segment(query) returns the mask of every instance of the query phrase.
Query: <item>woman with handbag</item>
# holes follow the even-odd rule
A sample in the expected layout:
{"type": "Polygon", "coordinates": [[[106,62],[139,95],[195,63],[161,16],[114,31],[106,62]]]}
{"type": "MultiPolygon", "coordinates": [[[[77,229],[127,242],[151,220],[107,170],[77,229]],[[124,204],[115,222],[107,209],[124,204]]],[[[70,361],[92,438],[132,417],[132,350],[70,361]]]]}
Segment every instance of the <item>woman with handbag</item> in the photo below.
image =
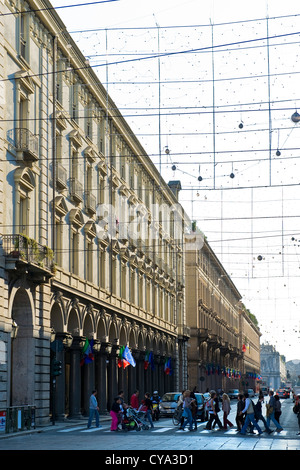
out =
{"type": "Polygon", "coordinates": [[[270,398],[269,402],[266,406],[267,412],[266,416],[267,418],[267,426],[270,427],[270,421],[271,421],[275,424],[277,433],[278,432],[280,432],[284,429],[282,427],[275,418],[275,402],[274,393],[275,392],[271,391],[269,393],[270,398]]]}
{"type": "Polygon", "coordinates": [[[214,391],[212,391],[210,392],[211,396],[210,400],[207,402],[206,407],[208,411],[209,416],[209,420],[205,428],[205,429],[210,430],[211,430],[213,421],[216,421],[216,424],[218,424],[219,429],[223,429],[222,425],[219,418],[215,408],[215,404],[216,392],[214,391]]]}
{"type": "Polygon", "coordinates": [[[280,424],[280,416],[282,412],[281,411],[281,403],[278,395],[275,395],[274,400],[275,398],[274,411],[274,416],[276,421],[280,424]]]}
{"type": "Polygon", "coordinates": [[[228,419],[228,416],[230,412],[231,408],[230,404],[230,400],[227,394],[225,393],[223,393],[222,398],[222,403],[223,417],[223,421],[224,429],[227,429],[227,424],[230,428],[234,426],[233,425],[228,419]]]}

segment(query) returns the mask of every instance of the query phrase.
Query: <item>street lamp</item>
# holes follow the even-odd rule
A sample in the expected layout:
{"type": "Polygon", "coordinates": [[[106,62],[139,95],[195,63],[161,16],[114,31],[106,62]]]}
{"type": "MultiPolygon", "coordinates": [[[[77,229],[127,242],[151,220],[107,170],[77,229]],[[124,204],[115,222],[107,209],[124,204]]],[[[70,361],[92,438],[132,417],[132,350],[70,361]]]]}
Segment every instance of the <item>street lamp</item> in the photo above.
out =
{"type": "Polygon", "coordinates": [[[12,323],[11,338],[14,339],[18,336],[17,335],[19,327],[15,321],[16,320],[12,320],[12,323]]]}

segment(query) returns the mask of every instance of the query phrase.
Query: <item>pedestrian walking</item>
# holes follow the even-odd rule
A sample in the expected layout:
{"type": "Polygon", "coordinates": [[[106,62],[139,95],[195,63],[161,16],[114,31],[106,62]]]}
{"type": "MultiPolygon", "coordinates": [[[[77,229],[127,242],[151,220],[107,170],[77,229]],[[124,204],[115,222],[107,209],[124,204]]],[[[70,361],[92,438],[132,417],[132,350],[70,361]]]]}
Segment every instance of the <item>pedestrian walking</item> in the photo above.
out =
{"type": "Polygon", "coordinates": [[[184,394],[185,390],[183,390],[181,395],[179,396],[177,404],[177,409],[179,409],[181,411],[180,426],[182,426],[184,422],[184,417],[182,416],[183,412],[183,410],[184,394]]]}
{"type": "Polygon", "coordinates": [[[300,435],[300,395],[297,395],[295,398],[295,403],[293,408],[293,412],[297,415],[299,431],[298,431],[297,435],[300,435]]]}
{"type": "Polygon", "coordinates": [[[186,425],[189,424],[189,430],[193,432],[193,420],[191,407],[192,407],[191,403],[195,400],[190,397],[191,392],[188,390],[186,390],[183,395],[183,416],[185,419],[183,423],[179,428],[180,430],[184,430],[186,425]]]}
{"type": "Polygon", "coordinates": [[[121,406],[121,401],[120,397],[116,397],[114,400],[114,401],[111,408],[110,413],[112,419],[111,426],[111,431],[118,431],[119,415],[121,411],[120,404],[121,406]]]}
{"type": "Polygon", "coordinates": [[[139,390],[137,390],[132,394],[130,402],[131,407],[135,409],[136,410],[138,410],[139,406],[139,398],[138,400],[139,394],[139,390]]]}
{"type": "Polygon", "coordinates": [[[273,432],[269,427],[262,413],[262,403],[264,402],[264,398],[263,395],[259,395],[258,401],[257,402],[254,407],[255,413],[255,418],[257,422],[257,423],[261,420],[263,423],[265,427],[264,431],[270,434],[273,432]]]}
{"type": "Polygon", "coordinates": [[[213,390],[209,393],[215,393],[215,397],[214,401],[215,405],[214,404],[216,414],[215,417],[215,418],[212,424],[212,429],[214,429],[217,423],[217,418],[219,419],[218,413],[220,412],[219,400],[219,396],[218,392],[217,392],[213,390]]]}
{"type": "Polygon", "coordinates": [[[97,428],[101,428],[100,424],[99,409],[97,400],[96,395],[97,395],[97,391],[95,390],[93,390],[91,396],[90,395],[89,408],[89,418],[88,422],[87,427],[90,428],[94,417],[95,417],[96,425],[97,428]]]}
{"type": "Polygon", "coordinates": [[[145,419],[147,419],[149,421],[151,428],[155,428],[154,427],[152,419],[152,414],[153,406],[152,401],[150,397],[150,393],[146,391],[144,400],[142,402],[145,412],[145,419]]]}
{"type": "Polygon", "coordinates": [[[274,397],[275,401],[274,410],[274,416],[276,421],[280,424],[280,417],[282,412],[281,409],[281,404],[280,399],[278,395],[275,395],[274,397]]]}
{"type": "Polygon", "coordinates": [[[230,400],[227,394],[225,393],[223,393],[222,397],[222,401],[223,419],[223,423],[224,429],[227,429],[227,424],[230,428],[234,426],[233,425],[228,419],[228,414],[229,416],[231,408],[230,404],[230,400]]]}
{"type": "Polygon", "coordinates": [[[275,403],[274,392],[270,390],[269,395],[270,397],[269,402],[266,406],[267,410],[267,424],[269,428],[270,426],[270,421],[271,421],[275,424],[276,428],[275,432],[280,432],[284,429],[282,427],[275,418],[275,403]]]}
{"type": "Polygon", "coordinates": [[[216,402],[215,403],[216,398],[216,394],[215,390],[210,392],[211,396],[206,405],[208,412],[209,416],[209,420],[205,428],[205,429],[210,430],[211,430],[213,421],[214,422],[215,420],[217,425],[218,424],[219,429],[223,429],[222,423],[221,423],[215,408],[216,402]]]}
{"type": "Polygon", "coordinates": [[[240,434],[246,435],[247,427],[252,424],[257,430],[260,436],[263,433],[261,429],[257,423],[255,419],[255,413],[254,406],[252,400],[250,400],[248,393],[245,393],[244,396],[245,400],[245,404],[244,408],[241,412],[241,414],[247,413],[246,414],[246,418],[243,426],[240,432],[240,434]]]}
{"type": "Polygon", "coordinates": [[[236,422],[238,431],[242,431],[241,430],[244,424],[245,418],[244,413],[243,415],[242,411],[244,408],[244,395],[242,394],[238,394],[237,410],[236,417],[236,422]]]}
{"type": "Polygon", "coordinates": [[[196,385],[190,395],[191,398],[195,400],[191,402],[192,421],[193,426],[193,430],[197,430],[197,416],[198,408],[196,396],[195,394],[196,390],[196,385]]]}

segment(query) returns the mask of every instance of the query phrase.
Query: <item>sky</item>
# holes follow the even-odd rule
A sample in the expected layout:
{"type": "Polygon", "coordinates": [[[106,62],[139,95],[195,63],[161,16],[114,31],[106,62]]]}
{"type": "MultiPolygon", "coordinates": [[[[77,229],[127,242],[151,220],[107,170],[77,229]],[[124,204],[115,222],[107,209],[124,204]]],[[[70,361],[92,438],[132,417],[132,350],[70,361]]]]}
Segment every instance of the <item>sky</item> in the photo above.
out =
{"type": "Polygon", "coordinates": [[[262,335],[261,342],[272,344],[287,360],[300,359],[300,238],[299,183],[300,165],[299,156],[300,122],[293,120],[300,103],[299,81],[300,63],[300,4],[294,0],[255,0],[250,2],[230,1],[122,0],[81,6],[68,0],[54,0],[53,7],[77,6],[56,9],[67,28],[123,115],[166,181],[181,180],[180,200],[191,219],[195,220],[242,296],[243,303],[257,318],[262,335]]]}

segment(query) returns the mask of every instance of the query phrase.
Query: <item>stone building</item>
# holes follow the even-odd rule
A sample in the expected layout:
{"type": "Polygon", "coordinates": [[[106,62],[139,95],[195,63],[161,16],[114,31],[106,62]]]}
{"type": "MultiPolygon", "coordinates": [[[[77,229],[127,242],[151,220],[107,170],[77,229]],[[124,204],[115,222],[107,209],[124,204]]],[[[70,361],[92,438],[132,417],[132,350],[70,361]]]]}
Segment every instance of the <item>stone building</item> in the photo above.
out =
{"type": "Polygon", "coordinates": [[[241,381],[242,389],[252,389],[257,392],[258,386],[261,377],[260,362],[260,340],[261,334],[258,327],[251,318],[246,308],[241,304],[239,309],[240,321],[239,331],[240,333],[240,343],[242,347],[243,358],[242,363],[242,379],[241,381]]]}
{"type": "Polygon", "coordinates": [[[243,390],[254,385],[259,372],[259,331],[241,306],[241,296],[239,292],[203,235],[196,232],[185,236],[186,246],[186,311],[187,325],[190,329],[190,337],[188,351],[188,383],[191,390],[195,387],[202,392],[212,389],[222,389],[227,392],[231,387],[243,390]],[[243,350],[243,340],[246,334],[249,339],[246,345],[251,344],[251,350],[243,350]]]}
{"type": "Polygon", "coordinates": [[[186,226],[186,217],[177,200],[178,182],[165,183],[103,86],[66,30],[65,26],[48,0],[6,0],[0,3],[0,209],[1,231],[0,272],[0,409],[15,405],[29,404],[36,406],[37,424],[47,424],[54,409],[55,418],[78,417],[86,414],[91,390],[97,388],[101,411],[106,410],[119,389],[124,389],[127,400],[137,387],[142,395],[157,388],[161,394],[172,389],[183,389],[186,385],[186,365],[188,332],[185,318],[183,233],[186,226]],[[121,354],[125,346],[129,348],[136,364],[126,367],[121,354]],[[51,363],[55,359],[61,362],[61,375],[51,376],[51,363]]]}
{"type": "Polygon", "coordinates": [[[262,382],[266,384],[267,387],[276,391],[286,380],[286,372],[285,357],[280,355],[280,354],[273,345],[267,344],[262,344],[260,353],[261,367],[261,376],[262,382]]]}

